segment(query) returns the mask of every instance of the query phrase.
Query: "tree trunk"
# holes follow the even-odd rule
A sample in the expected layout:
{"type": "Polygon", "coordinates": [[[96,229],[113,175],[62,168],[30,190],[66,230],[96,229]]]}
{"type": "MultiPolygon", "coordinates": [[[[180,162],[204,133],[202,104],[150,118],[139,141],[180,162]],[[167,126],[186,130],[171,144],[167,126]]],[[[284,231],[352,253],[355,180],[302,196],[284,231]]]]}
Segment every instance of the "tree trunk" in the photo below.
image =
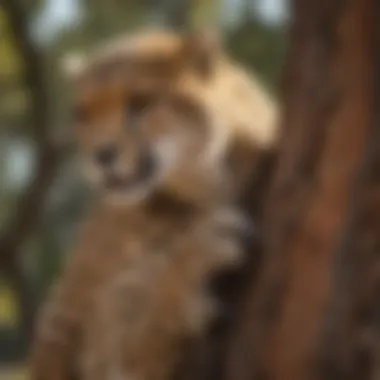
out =
{"type": "Polygon", "coordinates": [[[291,46],[285,75],[283,133],[278,162],[264,208],[264,232],[263,263],[256,283],[251,286],[231,341],[227,358],[227,379],[305,380],[374,379],[380,376],[380,149],[380,57],[379,53],[380,5],[377,0],[294,0],[291,46]]]}
{"type": "Polygon", "coordinates": [[[37,152],[37,160],[36,169],[31,181],[19,198],[14,212],[0,239],[0,271],[5,277],[16,294],[19,309],[21,316],[21,332],[26,340],[30,341],[33,328],[35,307],[35,298],[28,277],[20,263],[20,257],[23,246],[38,224],[48,192],[56,171],[59,157],[59,152],[51,135],[51,119],[49,111],[50,99],[45,73],[45,66],[38,50],[34,43],[28,26],[30,21],[22,1],[10,0],[3,0],[1,4],[5,12],[13,39],[23,65],[23,81],[30,97],[29,125],[37,152]]]}

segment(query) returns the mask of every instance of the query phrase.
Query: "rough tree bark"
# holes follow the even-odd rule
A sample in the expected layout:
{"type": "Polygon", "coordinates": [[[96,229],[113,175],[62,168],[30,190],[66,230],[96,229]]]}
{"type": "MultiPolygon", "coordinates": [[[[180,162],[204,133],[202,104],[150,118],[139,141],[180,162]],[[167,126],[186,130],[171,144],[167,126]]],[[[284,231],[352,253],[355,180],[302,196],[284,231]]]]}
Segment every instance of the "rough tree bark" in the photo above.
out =
{"type": "Polygon", "coordinates": [[[257,280],[251,287],[243,308],[237,312],[241,316],[233,332],[227,359],[227,379],[252,380],[379,379],[380,347],[380,264],[379,259],[380,241],[380,3],[375,0],[295,0],[289,59],[286,70],[284,98],[283,135],[278,162],[264,208],[264,234],[263,263],[257,280]]]}
{"type": "Polygon", "coordinates": [[[19,199],[13,216],[4,234],[0,239],[0,268],[18,296],[22,331],[27,339],[31,337],[34,318],[35,302],[29,281],[20,264],[20,252],[23,245],[36,226],[40,216],[46,196],[54,175],[57,164],[58,154],[51,137],[49,107],[50,102],[45,75],[44,65],[38,50],[32,40],[31,34],[28,27],[29,21],[21,2],[14,0],[3,0],[1,4],[6,13],[14,42],[24,66],[24,82],[30,97],[30,112],[28,120],[36,148],[37,158],[36,170],[31,182],[19,199]]]}

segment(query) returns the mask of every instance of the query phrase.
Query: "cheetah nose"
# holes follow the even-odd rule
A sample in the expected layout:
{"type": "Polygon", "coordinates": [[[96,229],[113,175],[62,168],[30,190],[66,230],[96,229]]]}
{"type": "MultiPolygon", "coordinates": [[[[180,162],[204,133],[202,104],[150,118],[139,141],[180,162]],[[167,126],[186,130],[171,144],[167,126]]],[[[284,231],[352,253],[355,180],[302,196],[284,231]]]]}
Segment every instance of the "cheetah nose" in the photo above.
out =
{"type": "Polygon", "coordinates": [[[99,149],[97,151],[95,154],[95,158],[98,163],[102,166],[111,166],[115,161],[117,157],[117,151],[116,147],[112,145],[109,146],[106,146],[99,149]]]}

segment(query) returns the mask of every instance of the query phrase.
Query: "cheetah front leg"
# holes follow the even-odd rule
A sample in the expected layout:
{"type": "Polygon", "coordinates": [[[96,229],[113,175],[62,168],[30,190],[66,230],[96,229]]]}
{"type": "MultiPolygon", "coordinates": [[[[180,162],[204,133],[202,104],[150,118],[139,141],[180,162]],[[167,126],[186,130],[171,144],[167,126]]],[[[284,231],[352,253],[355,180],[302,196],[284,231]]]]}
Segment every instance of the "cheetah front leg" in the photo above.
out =
{"type": "Polygon", "coordinates": [[[29,360],[30,376],[31,380],[78,380],[75,365],[75,356],[77,348],[77,344],[79,325],[75,313],[75,309],[72,308],[71,301],[68,297],[63,288],[57,287],[42,311],[39,317],[36,331],[29,360]]]}
{"type": "Polygon", "coordinates": [[[104,292],[98,307],[101,317],[98,322],[98,342],[93,345],[101,349],[92,358],[93,367],[86,376],[87,380],[105,379],[163,380],[168,378],[175,368],[184,351],[184,342],[188,342],[201,336],[210,321],[215,315],[217,308],[213,299],[208,293],[207,280],[210,274],[238,264],[243,259],[240,243],[241,237],[247,228],[246,221],[239,214],[229,210],[219,210],[197,219],[189,229],[175,236],[171,244],[160,252],[149,252],[127,269],[119,274],[104,292]]]}

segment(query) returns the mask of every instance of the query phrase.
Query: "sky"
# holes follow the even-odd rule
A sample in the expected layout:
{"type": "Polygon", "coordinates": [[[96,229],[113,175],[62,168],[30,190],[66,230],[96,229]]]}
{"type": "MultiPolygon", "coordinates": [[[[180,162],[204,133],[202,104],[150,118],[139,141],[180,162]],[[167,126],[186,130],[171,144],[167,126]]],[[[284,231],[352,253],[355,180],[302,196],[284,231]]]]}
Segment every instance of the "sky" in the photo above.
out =
{"type": "Polygon", "coordinates": [[[258,7],[261,13],[268,21],[277,22],[278,22],[284,19],[286,12],[286,0],[262,0],[258,1],[258,7]]]}

